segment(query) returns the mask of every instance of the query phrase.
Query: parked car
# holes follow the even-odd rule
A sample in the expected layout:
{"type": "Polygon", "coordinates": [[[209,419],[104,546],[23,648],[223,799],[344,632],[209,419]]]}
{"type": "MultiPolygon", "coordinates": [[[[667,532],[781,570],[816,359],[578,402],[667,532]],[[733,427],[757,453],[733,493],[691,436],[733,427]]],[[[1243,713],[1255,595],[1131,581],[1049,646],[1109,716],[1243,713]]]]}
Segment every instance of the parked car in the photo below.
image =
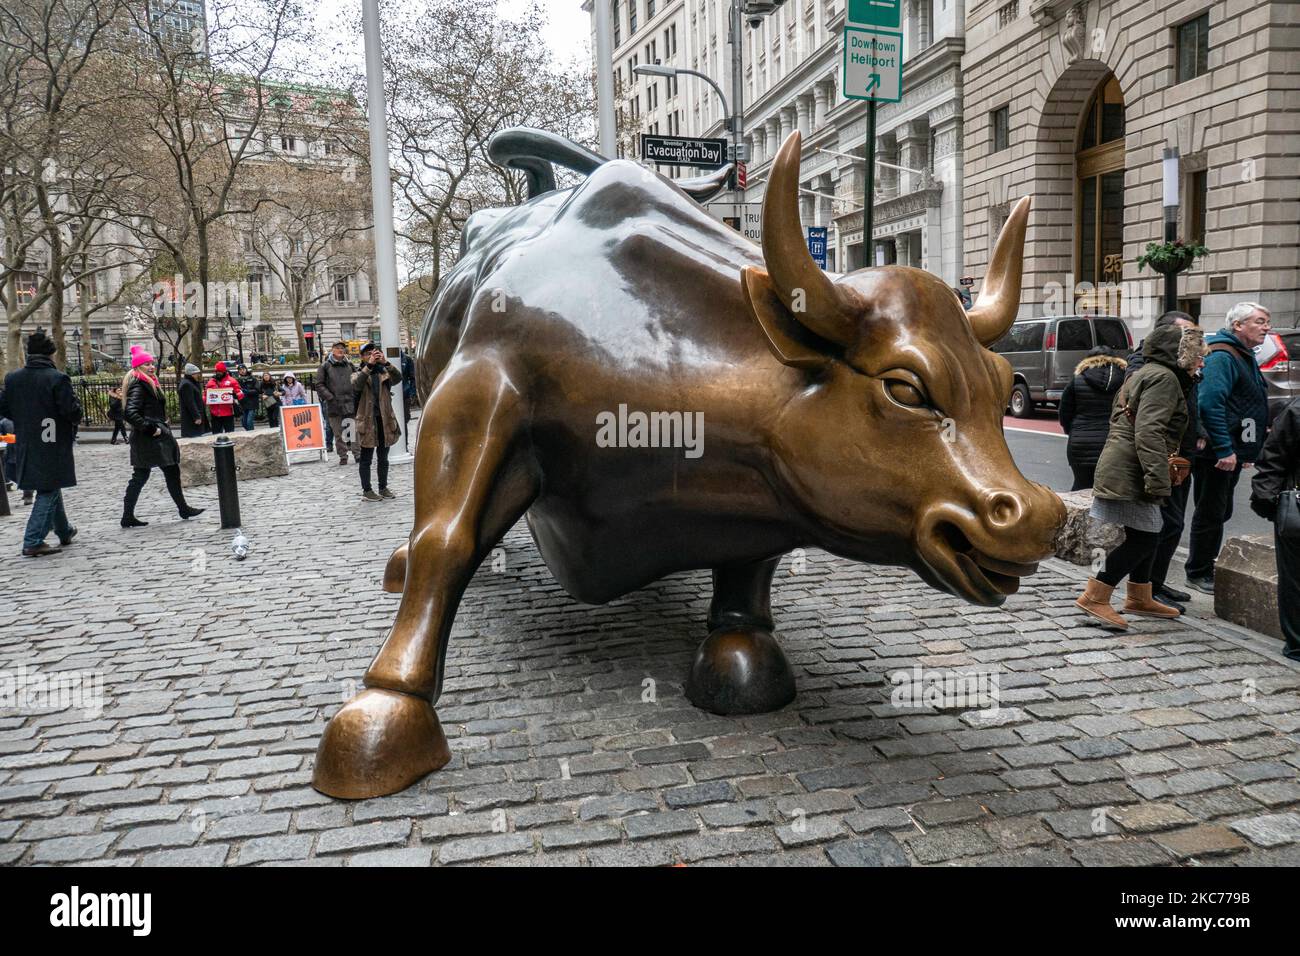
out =
{"type": "Polygon", "coordinates": [[[1270,420],[1285,406],[1300,395],[1300,329],[1282,329],[1271,331],[1263,344],[1255,349],[1256,358],[1267,384],[1270,420]]]}
{"type": "Polygon", "coordinates": [[[1121,318],[1110,316],[1068,315],[1017,320],[1005,336],[991,346],[991,350],[1007,359],[1013,370],[1013,387],[1008,405],[1011,415],[1022,418],[1030,417],[1040,403],[1058,403],[1078,364],[1095,346],[1105,346],[1123,353],[1133,348],[1132,332],[1121,318]]]}

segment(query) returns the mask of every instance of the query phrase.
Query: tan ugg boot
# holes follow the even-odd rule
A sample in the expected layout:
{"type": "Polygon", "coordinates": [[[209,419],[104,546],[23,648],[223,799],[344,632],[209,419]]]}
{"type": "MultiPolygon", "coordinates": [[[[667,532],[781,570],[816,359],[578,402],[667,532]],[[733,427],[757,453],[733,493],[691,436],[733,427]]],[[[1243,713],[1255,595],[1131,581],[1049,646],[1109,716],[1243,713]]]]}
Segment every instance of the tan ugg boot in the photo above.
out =
{"type": "Polygon", "coordinates": [[[1139,584],[1129,581],[1126,587],[1126,598],[1123,608],[1123,612],[1158,618],[1177,618],[1181,613],[1176,609],[1163,604],[1155,600],[1152,596],[1153,587],[1150,583],[1139,584]]]}
{"type": "Polygon", "coordinates": [[[1076,606],[1110,627],[1119,630],[1128,630],[1128,623],[1123,616],[1112,608],[1110,602],[1114,588],[1094,578],[1090,578],[1087,583],[1084,592],[1075,602],[1076,606]]]}

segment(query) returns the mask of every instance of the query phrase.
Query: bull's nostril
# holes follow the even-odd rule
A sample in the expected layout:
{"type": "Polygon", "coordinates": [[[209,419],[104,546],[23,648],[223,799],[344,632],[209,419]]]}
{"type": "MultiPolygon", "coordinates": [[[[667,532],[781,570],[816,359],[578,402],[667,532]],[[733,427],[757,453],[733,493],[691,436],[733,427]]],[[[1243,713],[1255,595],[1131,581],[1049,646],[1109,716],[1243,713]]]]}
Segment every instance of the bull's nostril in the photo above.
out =
{"type": "Polygon", "coordinates": [[[1013,523],[1019,518],[1021,511],[1020,501],[1012,495],[1004,493],[995,494],[990,503],[989,515],[993,524],[1000,526],[1005,526],[1013,523]]]}

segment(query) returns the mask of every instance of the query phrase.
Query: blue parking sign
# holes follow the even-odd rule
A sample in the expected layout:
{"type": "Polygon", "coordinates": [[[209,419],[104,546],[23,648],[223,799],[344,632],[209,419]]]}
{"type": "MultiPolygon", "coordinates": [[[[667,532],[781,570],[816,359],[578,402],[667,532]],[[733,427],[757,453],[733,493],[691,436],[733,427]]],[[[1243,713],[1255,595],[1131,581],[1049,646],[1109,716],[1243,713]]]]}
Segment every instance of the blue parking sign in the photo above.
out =
{"type": "Polygon", "coordinates": [[[807,243],[810,254],[820,268],[825,269],[827,265],[827,227],[807,227],[807,243]]]}

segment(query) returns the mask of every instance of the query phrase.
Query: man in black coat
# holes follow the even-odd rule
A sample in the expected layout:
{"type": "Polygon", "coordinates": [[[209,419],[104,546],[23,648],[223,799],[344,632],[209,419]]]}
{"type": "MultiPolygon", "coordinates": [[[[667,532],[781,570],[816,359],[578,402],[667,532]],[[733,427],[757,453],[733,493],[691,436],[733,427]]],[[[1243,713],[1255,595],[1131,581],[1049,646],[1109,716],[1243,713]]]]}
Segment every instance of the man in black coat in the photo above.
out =
{"type": "MultiPolygon", "coordinates": [[[[1190,479],[1171,487],[1171,494],[1162,504],[1162,525],[1151,570],[1152,597],[1157,601],[1185,613],[1185,602],[1192,597],[1188,593],[1171,587],[1167,582],[1168,571],[1182,536],[1186,519],[1186,508],[1192,484],[1190,479]]],[[[1192,386],[1187,395],[1188,425],[1184,432],[1179,451],[1180,456],[1193,462],[1198,451],[1205,446],[1206,438],[1198,407],[1199,378],[1194,374],[1192,386]]],[[[1189,314],[1179,311],[1167,311],[1156,320],[1156,327],[1173,323],[1181,327],[1196,326],[1195,322],[1189,314]]],[[[1131,377],[1145,363],[1140,342],[1136,352],[1129,357],[1125,380],[1131,377]]]]}
{"type": "Polygon", "coordinates": [[[182,437],[193,437],[202,435],[208,430],[206,406],[204,402],[200,368],[191,363],[184,366],[183,373],[178,385],[181,431],[182,437]]]}
{"type": "Polygon", "coordinates": [[[25,366],[8,374],[0,398],[0,416],[13,419],[17,441],[17,483],[22,490],[36,492],[35,501],[26,526],[22,554],[28,557],[57,553],[72,541],[77,532],[67,519],[61,489],[76,485],[74,461],[74,435],[82,416],[82,408],[68,376],[56,368],[51,357],[55,352],[55,344],[39,329],[27,338],[27,360],[25,366]],[[61,546],[50,546],[44,541],[52,529],[58,537],[61,546]]]}
{"type": "MultiPolygon", "coordinates": [[[[1269,521],[1276,521],[1279,496],[1282,492],[1300,487],[1300,398],[1293,401],[1279,413],[1256,461],[1256,470],[1252,482],[1251,509],[1269,521]]],[[[1284,656],[1300,662],[1300,539],[1282,537],[1275,527],[1275,551],[1278,575],[1278,606],[1280,623],[1285,641],[1284,656]]]]}

